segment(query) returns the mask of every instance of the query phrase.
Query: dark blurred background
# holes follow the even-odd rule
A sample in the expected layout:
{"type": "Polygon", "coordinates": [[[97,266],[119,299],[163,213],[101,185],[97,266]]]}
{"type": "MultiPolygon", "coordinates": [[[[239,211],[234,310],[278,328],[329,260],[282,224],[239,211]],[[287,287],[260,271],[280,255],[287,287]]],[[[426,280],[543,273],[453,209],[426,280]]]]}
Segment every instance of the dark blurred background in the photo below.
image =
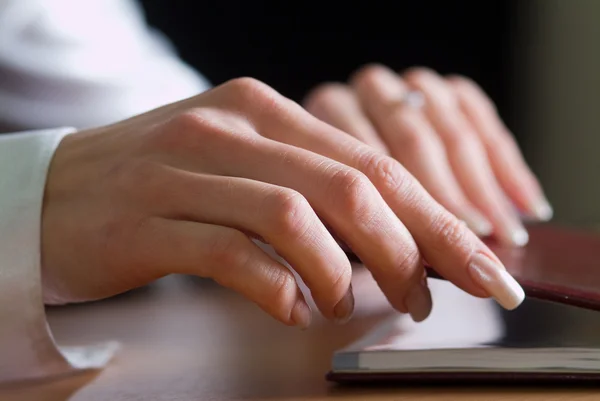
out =
{"type": "Polygon", "coordinates": [[[269,84],[287,96],[298,101],[313,87],[323,81],[344,80],[361,65],[377,61],[398,70],[422,64],[443,73],[459,73],[475,79],[493,98],[509,126],[514,118],[510,105],[514,57],[513,46],[515,21],[523,12],[523,7],[517,9],[515,1],[500,0],[486,1],[382,1],[354,2],[305,0],[301,2],[253,0],[194,1],[180,0],[171,1],[145,0],[144,5],[149,22],[170,37],[185,60],[200,71],[215,85],[238,76],[252,76],[269,84]]]}
{"type": "Polygon", "coordinates": [[[142,0],[149,22],[171,38],[184,59],[217,85],[232,77],[251,76],[266,82],[287,96],[299,101],[314,86],[321,82],[345,80],[353,70],[369,62],[381,62],[397,70],[417,65],[428,66],[442,73],[459,73],[475,79],[495,102],[502,117],[514,134],[534,172],[539,176],[555,209],[555,217],[558,222],[600,228],[600,188],[597,178],[600,173],[600,56],[600,0],[472,0],[436,1],[432,0],[348,2],[316,0],[292,1],[238,0],[204,1],[174,0],[142,0]]]}

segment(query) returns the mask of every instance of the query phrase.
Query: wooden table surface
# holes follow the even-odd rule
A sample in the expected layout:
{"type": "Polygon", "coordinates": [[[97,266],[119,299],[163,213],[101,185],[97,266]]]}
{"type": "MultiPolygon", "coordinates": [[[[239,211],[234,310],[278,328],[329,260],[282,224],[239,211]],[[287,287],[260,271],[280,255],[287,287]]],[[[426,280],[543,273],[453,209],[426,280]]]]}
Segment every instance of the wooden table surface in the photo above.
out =
{"type": "Polygon", "coordinates": [[[332,352],[355,339],[391,312],[384,299],[374,293],[372,281],[355,282],[357,309],[355,317],[346,325],[338,326],[317,318],[306,332],[286,327],[274,321],[256,307],[235,294],[207,281],[183,277],[169,277],[150,287],[101,302],[55,308],[48,310],[50,324],[57,342],[72,345],[118,339],[124,347],[106,369],[94,374],[82,374],[60,380],[0,390],[0,400],[62,401],[179,400],[323,400],[327,399],[376,400],[600,400],[600,389],[571,387],[540,388],[503,386],[499,388],[485,387],[345,387],[326,382],[324,376],[329,369],[332,352]]]}

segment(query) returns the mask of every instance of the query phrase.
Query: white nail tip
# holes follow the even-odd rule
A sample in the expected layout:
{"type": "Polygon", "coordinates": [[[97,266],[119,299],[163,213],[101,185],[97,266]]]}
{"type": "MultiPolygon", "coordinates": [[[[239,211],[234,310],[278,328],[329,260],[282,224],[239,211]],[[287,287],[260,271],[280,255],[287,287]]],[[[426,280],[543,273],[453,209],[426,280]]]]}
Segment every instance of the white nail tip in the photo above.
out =
{"type": "Polygon", "coordinates": [[[471,215],[463,220],[471,230],[480,236],[489,236],[493,231],[493,226],[488,220],[481,216],[475,215],[471,215]]]}
{"type": "Polygon", "coordinates": [[[473,256],[470,266],[470,271],[472,279],[504,308],[510,310],[514,309],[522,303],[525,297],[525,293],[519,284],[503,267],[482,254],[477,254],[473,256]]]}
{"type": "Polygon", "coordinates": [[[474,229],[479,235],[483,236],[487,236],[491,235],[493,231],[493,227],[491,223],[486,220],[479,220],[474,225],[474,229]]]}
{"type": "Polygon", "coordinates": [[[525,298],[525,294],[523,289],[515,279],[506,271],[501,270],[499,273],[500,279],[504,284],[506,290],[504,295],[501,300],[494,297],[498,303],[506,309],[511,310],[516,308],[523,302],[525,298]]]}
{"type": "Polygon", "coordinates": [[[512,233],[511,238],[512,242],[516,245],[518,246],[522,246],[526,245],[529,241],[529,236],[526,230],[524,229],[517,229],[512,233]]]}
{"type": "Polygon", "coordinates": [[[552,219],[553,215],[553,210],[551,206],[546,202],[541,202],[535,206],[534,211],[535,215],[539,220],[544,221],[548,221],[552,219]]]}

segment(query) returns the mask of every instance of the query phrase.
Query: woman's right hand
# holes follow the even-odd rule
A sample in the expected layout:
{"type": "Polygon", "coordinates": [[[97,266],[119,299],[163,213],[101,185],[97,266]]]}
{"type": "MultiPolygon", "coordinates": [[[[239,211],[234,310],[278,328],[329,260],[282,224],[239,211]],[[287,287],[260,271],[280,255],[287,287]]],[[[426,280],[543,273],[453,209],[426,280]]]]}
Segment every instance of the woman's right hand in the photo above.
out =
{"type": "Polygon", "coordinates": [[[491,296],[509,310],[522,302],[523,292],[495,256],[468,228],[438,204],[397,161],[374,151],[371,147],[308,114],[303,108],[256,80],[244,78],[229,82],[203,94],[112,125],[67,136],[60,145],[50,166],[44,201],[42,239],[42,269],[45,301],[52,304],[106,298],[172,273],[192,274],[210,278],[243,294],[284,324],[307,327],[312,314],[290,271],[259,248],[249,237],[258,237],[270,244],[293,267],[309,288],[319,310],[330,320],[345,321],[351,316],[354,304],[349,261],[326,227],[330,227],[368,267],[392,306],[420,321],[430,313],[431,299],[424,275],[424,259],[455,285],[478,297],[491,296]]]}

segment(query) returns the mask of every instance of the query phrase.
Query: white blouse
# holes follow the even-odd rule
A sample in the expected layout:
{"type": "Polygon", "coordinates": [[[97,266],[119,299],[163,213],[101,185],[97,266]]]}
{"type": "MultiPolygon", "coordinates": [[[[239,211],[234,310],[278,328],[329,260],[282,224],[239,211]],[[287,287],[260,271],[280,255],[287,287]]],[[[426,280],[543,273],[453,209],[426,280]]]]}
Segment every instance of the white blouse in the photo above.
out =
{"type": "Polygon", "coordinates": [[[158,33],[148,28],[137,4],[127,0],[0,0],[0,127],[10,127],[27,132],[0,135],[0,382],[46,377],[80,369],[101,367],[110,357],[115,349],[114,344],[69,348],[56,346],[46,324],[41,291],[40,266],[40,233],[42,202],[48,165],[62,138],[75,130],[111,123],[202,92],[210,86],[208,82],[178,58],[167,40],[158,33]],[[47,127],[71,127],[53,129],[47,127]]]}

